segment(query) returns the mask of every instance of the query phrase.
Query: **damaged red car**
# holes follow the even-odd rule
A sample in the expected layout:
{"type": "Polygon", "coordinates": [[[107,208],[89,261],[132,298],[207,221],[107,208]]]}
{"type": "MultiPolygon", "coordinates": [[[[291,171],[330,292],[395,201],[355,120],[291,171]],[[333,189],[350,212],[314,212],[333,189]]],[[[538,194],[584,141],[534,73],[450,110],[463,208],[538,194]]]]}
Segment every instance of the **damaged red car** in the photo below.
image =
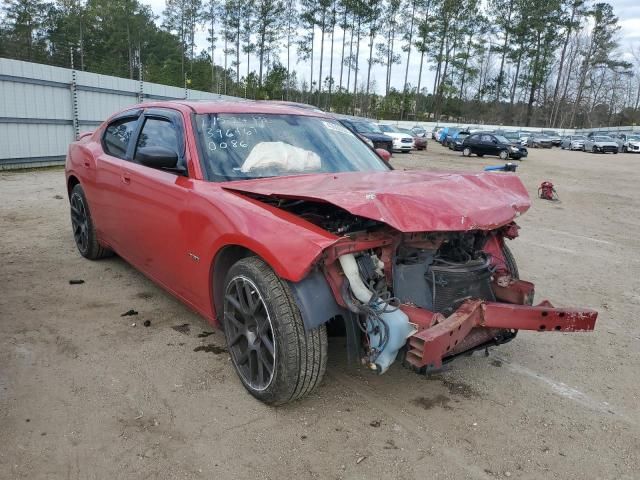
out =
{"type": "Polygon", "coordinates": [[[178,101],[143,104],[114,115],[95,131],[70,144],[66,167],[73,235],[80,254],[95,260],[116,253],[210,321],[223,327],[230,356],[241,382],[252,395],[269,404],[282,404],[308,395],[321,382],[327,362],[327,328],[346,332],[348,350],[374,373],[382,374],[398,359],[414,370],[436,369],[462,353],[511,341],[519,330],[572,332],[593,330],[597,313],[587,309],[557,308],[545,301],[533,306],[534,286],[521,278],[506,243],[519,235],[514,220],[531,206],[527,191],[515,174],[396,171],[333,118],[321,112],[265,102],[199,102],[178,101]]]}

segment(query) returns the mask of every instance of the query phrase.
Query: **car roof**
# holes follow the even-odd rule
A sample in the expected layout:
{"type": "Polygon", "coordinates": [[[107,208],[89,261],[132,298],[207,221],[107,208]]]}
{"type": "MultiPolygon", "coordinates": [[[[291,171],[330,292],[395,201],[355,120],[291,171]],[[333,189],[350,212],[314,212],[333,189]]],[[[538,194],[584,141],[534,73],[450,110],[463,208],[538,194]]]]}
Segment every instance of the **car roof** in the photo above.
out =
{"type": "Polygon", "coordinates": [[[330,115],[318,109],[313,109],[308,106],[297,105],[292,102],[280,102],[245,100],[241,99],[235,100],[230,100],[222,99],[220,100],[177,100],[153,102],[146,102],[138,106],[145,108],[154,107],[177,108],[181,110],[186,107],[196,114],[219,113],[234,113],[238,114],[242,113],[269,114],[285,114],[332,118],[330,115]]]}

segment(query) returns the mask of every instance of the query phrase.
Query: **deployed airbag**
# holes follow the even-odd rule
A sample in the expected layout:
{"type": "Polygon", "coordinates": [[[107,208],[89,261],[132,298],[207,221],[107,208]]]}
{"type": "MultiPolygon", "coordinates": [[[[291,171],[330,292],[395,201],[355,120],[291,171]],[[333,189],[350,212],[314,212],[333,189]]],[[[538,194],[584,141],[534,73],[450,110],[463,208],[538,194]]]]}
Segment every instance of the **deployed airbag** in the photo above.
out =
{"type": "Polygon", "coordinates": [[[321,158],[314,152],[290,145],[286,143],[278,141],[279,142],[263,142],[256,145],[252,150],[244,162],[241,167],[241,172],[247,173],[258,170],[274,170],[280,172],[298,173],[319,171],[321,168],[321,158]]]}

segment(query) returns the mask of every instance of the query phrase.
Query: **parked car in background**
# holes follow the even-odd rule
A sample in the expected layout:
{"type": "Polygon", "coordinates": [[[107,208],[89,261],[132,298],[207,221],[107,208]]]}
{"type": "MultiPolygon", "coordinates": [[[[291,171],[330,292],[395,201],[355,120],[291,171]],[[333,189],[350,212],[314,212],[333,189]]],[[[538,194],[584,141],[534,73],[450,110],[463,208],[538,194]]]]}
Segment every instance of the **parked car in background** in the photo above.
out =
{"type": "Polygon", "coordinates": [[[410,129],[414,137],[422,137],[426,138],[427,136],[427,132],[424,128],[417,125],[410,129]]]}
{"type": "Polygon", "coordinates": [[[409,134],[403,132],[397,127],[393,125],[389,124],[377,124],[377,127],[386,135],[392,138],[393,142],[393,151],[398,152],[407,153],[411,151],[414,147],[414,143],[413,136],[409,134]]]}
{"type": "Polygon", "coordinates": [[[501,135],[487,132],[474,133],[469,136],[463,141],[462,150],[464,156],[469,156],[475,154],[480,157],[486,155],[493,156],[497,156],[503,160],[511,158],[519,160],[525,156],[518,146],[512,144],[508,139],[501,135]]]}
{"type": "Polygon", "coordinates": [[[619,146],[619,151],[624,153],[631,152],[637,153],[640,152],[640,134],[636,133],[624,133],[619,135],[616,139],[619,146]]]}
{"type": "Polygon", "coordinates": [[[533,132],[527,131],[521,131],[519,132],[520,144],[523,145],[528,145],[528,141],[529,139],[533,134],[533,132]]]}
{"type": "Polygon", "coordinates": [[[541,133],[537,133],[529,137],[527,141],[527,146],[535,148],[552,148],[553,142],[551,138],[546,135],[541,133]]]}
{"type": "Polygon", "coordinates": [[[552,130],[542,130],[542,132],[540,132],[550,138],[553,146],[560,146],[562,139],[561,137],[556,131],[552,130]]]}
{"type": "Polygon", "coordinates": [[[442,145],[446,147],[449,147],[450,143],[453,142],[461,130],[462,129],[455,127],[457,128],[449,128],[447,133],[443,141],[442,140],[442,145]]]}
{"type": "Polygon", "coordinates": [[[369,140],[372,144],[373,148],[381,148],[386,150],[391,154],[393,151],[393,138],[383,133],[374,123],[361,119],[357,119],[338,117],[337,120],[345,127],[360,137],[369,140]]]}
{"type": "Polygon", "coordinates": [[[565,136],[562,140],[560,145],[561,149],[578,150],[583,150],[584,145],[585,137],[581,135],[568,135],[570,136],[565,136]]]}
{"type": "Polygon", "coordinates": [[[617,154],[619,148],[618,144],[612,137],[608,136],[588,136],[584,142],[583,151],[586,151],[594,153],[612,153],[617,154]]]}
{"type": "Polygon", "coordinates": [[[462,147],[464,139],[468,137],[471,133],[468,131],[459,131],[455,136],[449,143],[448,145],[449,149],[456,151],[462,151],[462,147]]]}
{"type": "Polygon", "coordinates": [[[414,145],[415,150],[425,150],[427,147],[427,140],[425,136],[415,135],[412,130],[407,129],[403,128],[397,128],[401,132],[413,137],[414,145]]]}
{"type": "Polygon", "coordinates": [[[437,141],[439,137],[440,132],[442,129],[442,127],[437,127],[437,126],[433,128],[431,134],[432,139],[437,141]]]}

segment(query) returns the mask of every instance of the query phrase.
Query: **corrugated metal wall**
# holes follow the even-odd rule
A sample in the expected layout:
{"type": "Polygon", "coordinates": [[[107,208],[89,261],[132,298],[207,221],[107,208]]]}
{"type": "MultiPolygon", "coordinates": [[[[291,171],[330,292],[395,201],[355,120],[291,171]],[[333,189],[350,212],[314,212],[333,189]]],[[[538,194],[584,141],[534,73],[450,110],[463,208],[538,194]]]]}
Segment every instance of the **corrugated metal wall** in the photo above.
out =
{"type": "Polygon", "coordinates": [[[106,118],[118,110],[145,100],[184,99],[186,94],[188,99],[208,99],[231,98],[216,94],[173,87],[50,66],[0,58],[0,169],[63,163],[69,143],[75,138],[75,127],[80,132],[93,129],[106,118]],[[76,113],[74,118],[74,92],[76,113]]]}

